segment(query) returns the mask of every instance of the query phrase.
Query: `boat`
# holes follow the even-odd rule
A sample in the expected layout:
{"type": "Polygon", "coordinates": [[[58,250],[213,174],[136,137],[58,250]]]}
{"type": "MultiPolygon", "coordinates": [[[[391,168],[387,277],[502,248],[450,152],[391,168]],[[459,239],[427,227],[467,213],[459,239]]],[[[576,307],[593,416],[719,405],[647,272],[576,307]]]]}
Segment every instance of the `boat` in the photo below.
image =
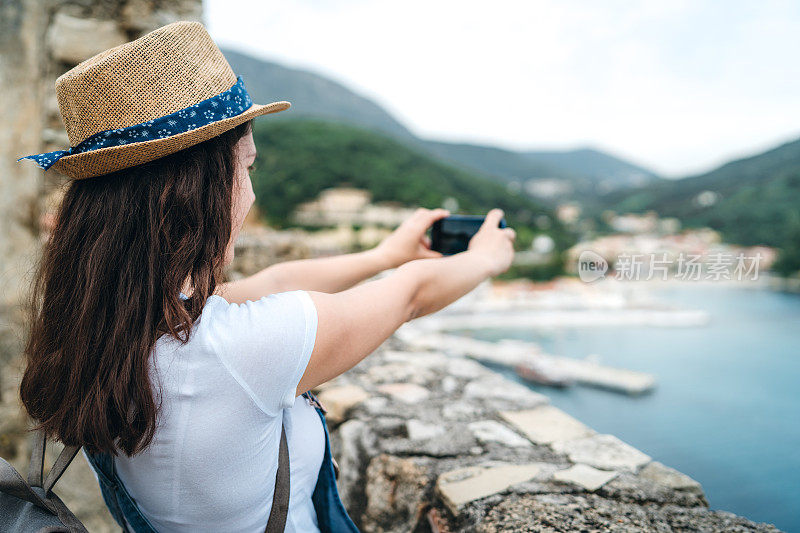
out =
{"type": "Polygon", "coordinates": [[[556,369],[544,364],[533,362],[517,363],[513,368],[515,372],[521,379],[534,384],[542,385],[561,388],[565,388],[572,385],[574,381],[571,377],[556,369]]]}

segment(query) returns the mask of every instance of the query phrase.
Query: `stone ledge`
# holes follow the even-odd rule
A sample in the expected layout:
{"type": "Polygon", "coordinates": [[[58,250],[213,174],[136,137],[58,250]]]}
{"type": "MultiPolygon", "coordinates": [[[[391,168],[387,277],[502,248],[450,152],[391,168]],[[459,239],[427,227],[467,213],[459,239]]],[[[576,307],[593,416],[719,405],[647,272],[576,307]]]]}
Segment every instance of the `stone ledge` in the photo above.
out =
{"type": "Polygon", "coordinates": [[[557,442],[586,437],[593,435],[594,431],[559,409],[549,405],[530,410],[518,411],[506,411],[499,413],[502,418],[525,434],[533,442],[539,444],[552,444],[557,442]]]}
{"type": "Polygon", "coordinates": [[[363,532],[430,531],[432,521],[440,531],[567,531],[584,530],[623,531],[778,531],[771,525],[754,523],[726,512],[711,511],[697,481],[659,463],[611,435],[601,435],[549,404],[548,399],[464,357],[432,351],[412,351],[397,337],[390,338],[384,346],[324,388],[329,391],[344,387],[360,391],[359,400],[346,408],[343,421],[331,431],[333,452],[341,468],[340,491],[352,518],[363,532]]]}
{"type": "Polygon", "coordinates": [[[326,416],[326,420],[333,424],[337,424],[344,420],[345,415],[349,409],[368,398],[368,394],[360,387],[353,385],[343,385],[341,386],[333,386],[324,388],[317,396],[320,403],[327,411],[326,416]]]}
{"type": "Polygon", "coordinates": [[[622,470],[635,472],[641,467],[650,462],[650,457],[620,440],[612,435],[593,435],[582,438],[557,442],[553,444],[553,449],[568,456],[570,460],[576,463],[583,463],[600,469],[611,470],[622,470]]]}
{"type": "Polygon", "coordinates": [[[600,470],[584,464],[576,464],[568,468],[554,473],[552,479],[577,485],[589,491],[595,491],[617,476],[619,472],[600,470]]]}
{"type": "Polygon", "coordinates": [[[530,479],[540,472],[541,466],[536,463],[511,464],[476,466],[462,468],[450,471],[439,476],[436,483],[436,490],[452,513],[456,515],[465,504],[503,491],[514,485],[530,479]]]}

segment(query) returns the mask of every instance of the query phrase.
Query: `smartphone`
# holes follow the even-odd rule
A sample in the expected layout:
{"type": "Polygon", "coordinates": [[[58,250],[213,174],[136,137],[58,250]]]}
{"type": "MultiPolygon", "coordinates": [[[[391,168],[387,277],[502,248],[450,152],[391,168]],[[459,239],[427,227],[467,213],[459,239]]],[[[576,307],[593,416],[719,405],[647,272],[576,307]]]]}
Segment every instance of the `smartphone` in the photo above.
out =
{"type": "MultiPolygon", "coordinates": [[[[431,228],[431,249],[439,252],[445,255],[451,255],[466,251],[470,240],[483,224],[485,217],[478,215],[452,215],[435,221],[431,228]]],[[[504,217],[499,223],[499,228],[506,228],[506,223],[504,217]]]]}

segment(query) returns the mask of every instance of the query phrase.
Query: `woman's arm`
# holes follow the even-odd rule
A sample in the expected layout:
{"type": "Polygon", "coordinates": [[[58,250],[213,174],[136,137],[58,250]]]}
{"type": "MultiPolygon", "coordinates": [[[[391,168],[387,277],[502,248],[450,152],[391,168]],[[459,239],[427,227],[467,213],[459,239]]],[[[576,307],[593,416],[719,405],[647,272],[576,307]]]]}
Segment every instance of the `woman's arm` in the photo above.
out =
{"type": "Polygon", "coordinates": [[[225,283],[219,292],[227,301],[240,303],[246,300],[254,300],[269,294],[299,289],[327,292],[337,292],[344,290],[389,268],[394,268],[376,247],[362,252],[326,257],[287,261],[272,265],[248,277],[236,281],[225,283]]]}
{"type": "Polygon", "coordinates": [[[315,345],[310,360],[297,388],[298,395],[341,374],[354,366],[387,339],[403,323],[443,308],[470,291],[485,279],[508,270],[513,258],[514,229],[499,229],[498,225],[503,214],[500,209],[490,211],[480,230],[471,240],[467,251],[449,257],[413,260],[400,266],[389,276],[357,286],[336,294],[309,292],[317,310],[318,322],[315,345]]]}
{"type": "Polygon", "coordinates": [[[343,291],[387,269],[394,268],[414,259],[440,257],[440,253],[431,251],[425,233],[434,221],[449,215],[449,211],[442,209],[431,210],[420,208],[375,248],[366,251],[335,256],[282,262],[268,267],[251,276],[235,281],[222,284],[216,292],[230,302],[241,303],[274,293],[299,289],[330,293],[343,291]]]}

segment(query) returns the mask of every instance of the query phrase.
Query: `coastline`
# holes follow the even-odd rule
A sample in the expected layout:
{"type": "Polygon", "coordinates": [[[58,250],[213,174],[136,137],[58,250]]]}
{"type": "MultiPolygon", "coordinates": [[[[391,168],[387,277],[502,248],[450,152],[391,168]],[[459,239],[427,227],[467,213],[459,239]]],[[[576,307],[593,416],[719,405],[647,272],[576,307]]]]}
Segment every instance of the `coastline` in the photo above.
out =
{"type": "Polygon", "coordinates": [[[463,355],[429,350],[417,352],[396,335],[357,366],[318,390],[319,398],[328,410],[334,454],[341,468],[340,491],[351,516],[363,531],[565,531],[588,530],[779,531],[773,525],[757,523],[724,511],[711,510],[699,482],[660,463],[612,435],[599,434],[550,404],[548,398],[506,378],[463,355]]]}
{"type": "MultiPolygon", "coordinates": [[[[453,349],[417,350],[396,334],[357,366],[319,389],[319,397],[327,409],[334,454],[341,469],[339,488],[348,511],[363,531],[569,531],[592,530],[622,531],[643,530],[722,531],[779,531],[774,527],[721,511],[710,510],[702,487],[693,479],[656,461],[612,435],[600,434],[551,405],[547,397],[508,379],[453,349]]],[[[86,462],[80,459],[68,469],[58,494],[93,532],[116,531],[86,462]]],[[[20,368],[5,364],[2,438],[15,450],[13,463],[20,469],[27,465],[29,439],[12,389],[20,368]]]]}
{"type": "MultiPolygon", "coordinates": [[[[329,411],[333,452],[342,470],[339,485],[346,507],[363,531],[573,531],[586,530],[779,531],[774,527],[722,511],[710,510],[703,488],[693,479],[648,457],[646,449],[638,450],[614,436],[600,434],[551,405],[549,399],[471,359],[454,345],[419,349],[397,333],[355,368],[320,388],[319,397],[329,411]]],[[[93,532],[116,531],[86,463],[79,459],[68,471],[58,493],[93,532]]],[[[13,388],[19,369],[7,361],[4,371],[3,423],[0,434],[19,469],[27,466],[28,444],[13,388]]],[[[466,299],[457,306],[469,310],[476,300],[466,299]]],[[[596,305],[614,307],[613,301],[596,305]]]]}

